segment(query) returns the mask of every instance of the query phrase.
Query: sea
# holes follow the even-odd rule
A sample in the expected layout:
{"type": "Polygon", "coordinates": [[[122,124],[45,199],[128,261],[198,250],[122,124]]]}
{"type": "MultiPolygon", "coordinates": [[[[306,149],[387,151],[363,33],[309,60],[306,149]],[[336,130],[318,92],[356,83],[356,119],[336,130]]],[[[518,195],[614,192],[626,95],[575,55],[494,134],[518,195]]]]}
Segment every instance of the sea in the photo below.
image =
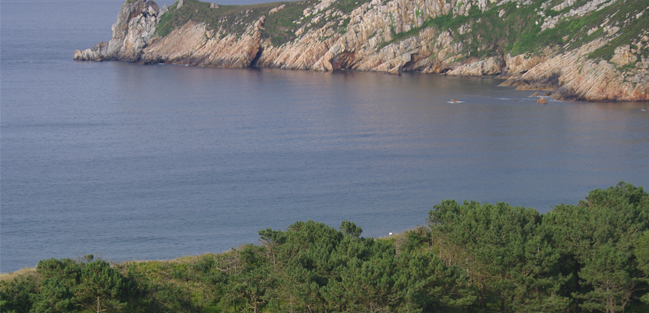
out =
{"type": "MultiPolygon", "coordinates": [[[[285,229],[297,221],[315,220],[337,228],[346,219],[362,227],[364,237],[383,237],[427,224],[428,212],[445,199],[472,200],[487,203],[503,202],[548,213],[558,204],[577,204],[593,189],[610,187],[622,182],[649,188],[649,103],[594,103],[553,101],[539,105],[529,92],[500,86],[497,78],[459,78],[409,72],[398,76],[375,73],[293,71],[273,69],[224,69],[108,62],[73,62],[74,49],[86,49],[111,38],[111,29],[122,0],[3,0],[1,4],[0,215],[0,273],[12,272],[50,258],[74,258],[89,254],[114,262],[133,260],[164,260],[183,256],[222,252],[249,243],[257,244],[261,228],[285,229]]],[[[222,4],[253,3],[232,1],[222,4]]]]}

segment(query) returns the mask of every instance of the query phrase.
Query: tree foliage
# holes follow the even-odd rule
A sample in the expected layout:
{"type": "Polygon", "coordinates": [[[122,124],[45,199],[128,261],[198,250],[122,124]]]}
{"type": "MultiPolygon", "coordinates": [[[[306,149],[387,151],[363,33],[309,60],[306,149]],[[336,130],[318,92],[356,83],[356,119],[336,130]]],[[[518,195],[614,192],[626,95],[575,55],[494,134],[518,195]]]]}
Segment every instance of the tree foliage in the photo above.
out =
{"type": "Polygon", "coordinates": [[[0,280],[0,312],[330,312],[649,312],[649,195],[640,187],[622,183],[614,187],[593,191],[577,205],[559,205],[544,216],[533,209],[511,206],[505,203],[487,204],[446,200],[435,206],[428,216],[428,224],[389,238],[363,238],[361,227],[344,220],[339,229],[315,221],[297,222],[284,230],[267,229],[259,231],[261,245],[245,245],[227,252],[167,261],[132,262],[113,264],[87,256],[81,260],[53,259],[40,261],[36,270],[0,280]]]}

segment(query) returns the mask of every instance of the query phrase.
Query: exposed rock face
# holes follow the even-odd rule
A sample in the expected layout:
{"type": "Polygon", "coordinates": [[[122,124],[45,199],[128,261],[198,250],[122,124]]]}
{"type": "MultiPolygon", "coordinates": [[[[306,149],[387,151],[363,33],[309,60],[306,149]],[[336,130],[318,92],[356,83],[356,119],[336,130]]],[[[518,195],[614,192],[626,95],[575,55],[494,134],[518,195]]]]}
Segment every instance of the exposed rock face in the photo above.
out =
{"type": "Polygon", "coordinates": [[[269,15],[277,12],[283,9],[287,5],[283,5],[279,6],[270,10],[268,13],[269,15]]]}
{"type": "Polygon", "coordinates": [[[611,62],[616,64],[619,67],[623,67],[629,64],[637,62],[636,61],[637,57],[632,53],[629,45],[624,45],[626,46],[621,46],[616,48],[615,50],[615,54],[611,60],[611,62]]]}
{"type": "Polygon", "coordinates": [[[154,42],[144,49],[141,61],[145,63],[173,63],[204,67],[217,67],[240,68],[249,67],[259,50],[260,46],[260,28],[263,24],[265,17],[263,17],[247,29],[243,35],[238,38],[232,34],[228,34],[221,38],[221,34],[206,30],[205,24],[188,23],[161,39],[154,42]]]}
{"type": "MultiPolygon", "coordinates": [[[[306,31],[308,23],[296,32],[300,36],[295,40],[276,48],[267,41],[263,42],[263,52],[256,66],[292,69],[309,69],[319,71],[329,71],[343,69],[397,73],[405,69],[421,71],[438,72],[444,67],[439,64],[455,60],[447,57],[457,52],[456,45],[451,44],[452,39],[447,31],[441,34],[430,27],[422,30],[417,35],[401,41],[384,45],[383,43],[393,41],[393,31],[397,33],[410,30],[414,26],[422,26],[426,19],[450,13],[450,6],[441,0],[396,0],[385,3],[375,0],[359,7],[347,15],[341,15],[342,19],[349,18],[349,23],[344,34],[335,31],[334,27],[337,23],[333,21],[319,28],[306,31]],[[441,58],[428,60],[432,53],[437,53],[441,58]]],[[[335,10],[329,8],[332,1],[325,1],[320,3],[313,12],[309,12],[310,23],[317,23],[322,14],[326,16],[337,14],[335,10]],[[315,13],[325,11],[319,15],[315,13]]]]}
{"type": "MultiPolygon", "coordinates": [[[[166,7],[161,10],[153,0],[137,0],[123,5],[113,28],[113,37],[109,43],[103,42],[90,49],[75,52],[75,60],[113,60],[148,63],[172,63],[208,67],[270,67],[288,69],[324,71],[348,70],[369,71],[397,74],[408,71],[464,76],[500,75],[509,79],[504,84],[522,89],[554,91],[551,96],[558,99],[587,100],[649,100],[649,58],[640,53],[649,47],[649,30],[634,41],[617,47],[613,55],[606,60],[589,58],[590,54],[616,39],[624,29],[608,20],[593,26],[578,37],[597,35],[596,39],[576,47],[570,46],[570,36],[563,37],[564,46],[550,46],[541,52],[512,55],[503,52],[498,43],[481,41],[480,35],[474,35],[482,19],[468,17],[495,8],[498,19],[506,20],[513,13],[506,3],[515,2],[517,7],[534,4],[525,0],[422,0],[359,0],[352,10],[337,7],[337,0],[323,0],[303,10],[302,15],[293,22],[294,28],[283,26],[277,29],[282,33],[292,32],[292,38],[279,44],[264,36],[266,17],[282,14],[290,8],[291,4],[268,8],[252,22],[246,22],[245,30],[234,33],[190,19],[162,38],[155,37],[155,29],[166,7]],[[431,21],[441,17],[466,21],[454,24],[456,28],[441,27],[431,21]]],[[[577,18],[626,0],[589,0],[582,2],[568,0],[543,3],[534,13],[539,20],[533,22],[545,29],[559,27],[563,20],[555,17],[577,18]],[[572,9],[566,13],[546,16],[544,12],[552,10],[565,12],[566,7],[572,9]]],[[[179,0],[174,9],[192,7],[193,0],[179,0]]],[[[630,19],[641,19],[645,9],[639,13],[630,15],[630,19]]],[[[212,3],[204,6],[213,13],[218,6],[212,3]]]]}
{"type": "Polygon", "coordinates": [[[499,74],[503,68],[504,62],[499,58],[491,57],[485,60],[481,60],[467,64],[461,66],[447,73],[448,75],[457,76],[477,76],[492,75],[499,74]]]}
{"type": "Polygon", "coordinates": [[[627,74],[620,73],[612,63],[602,60],[598,62],[587,58],[587,54],[607,43],[601,40],[597,40],[575,50],[558,55],[537,65],[521,76],[510,78],[501,85],[516,86],[520,89],[533,90],[554,90],[552,97],[556,99],[569,100],[615,101],[649,101],[649,70],[640,68],[627,74]],[[634,74],[630,77],[626,75],[634,74]]]}
{"type": "MultiPolygon", "coordinates": [[[[313,55],[308,59],[300,57],[291,62],[291,58],[282,58],[281,68],[310,69],[321,71],[328,71],[342,69],[381,72],[396,74],[406,71],[420,71],[426,73],[437,73],[457,66],[454,61],[464,56],[458,52],[462,49],[462,42],[455,42],[450,32],[437,30],[433,28],[423,28],[413,36],[399,41],[394,41],[394,33],[408,32],[415,27],[421,27],[426,19],[433,18],[451,13],[451,6],[443,1],[408,1],[398,0],[385,3],[376,0],[365,4],[348,14],[350,21],[344,34],[340,35],[332,30],[332,26],[328,24],[321,28],[309,31],[295,41],[277,49],[265,49],[278,56],[295,55],[296,50],[313,55]],[[318,47],[318,51],[309,51],[311,47],[318,47]],[[323,53],[322,47],[329,47],[323,53]],[[323,41],[318,38],[330,38],[323,41]],[[308,62],[315,59],[314,63],[308,62]]],[[[273,65],[273,61],[265,61],[262,65],[273,65]]]]}
{"type": "Polygon", "coordinates": [[[157,24],[161,15],[165,13],[153,0],[137,0],[132,3],[127,2],[123,4],[118,14],[116,22],[112,26],[113,37],[108,43],[102,42],[91,49],[87,49],[82,51],[76,50],[74,56],[74,60],[87,61],[95,61],[114,60],[131,62],[135,62],[139,61],[143,48],[149,43],[155,32],[157,24]]]}
{"type": "Polygon", "coordinates": [[[535,66],[547,60],[549,57],[539,56],[533,56],[527,57],[523,54],[512,57],[508,54],[505,57],[505,61],[506,63],[505,67],[510,75],[520,75],[528,71],[535,66]]]}

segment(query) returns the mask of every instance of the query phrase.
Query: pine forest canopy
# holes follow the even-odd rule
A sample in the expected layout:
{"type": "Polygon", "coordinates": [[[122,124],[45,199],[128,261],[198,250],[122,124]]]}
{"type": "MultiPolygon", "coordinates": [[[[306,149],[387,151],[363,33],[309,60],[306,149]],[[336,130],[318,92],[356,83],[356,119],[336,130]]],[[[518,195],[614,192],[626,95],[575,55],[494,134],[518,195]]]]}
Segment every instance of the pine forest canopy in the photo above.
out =
{"type": "Polygon", "coordinates": [[[427,219],[428,227],[420,227],[389,238],[361,238],[362,228],[346,220],[338,230],[314,221],[297,222],[284,231],[269,229],[259,231],[261,244],[243,246],[221,254],[210,254],[167,261],[136,261],[113,264],[87,256],[82,259],[42,260],[36,268],[2,275],[0,281],[0,312],[649,312],[649,194],[641,187],[621,183],[614,187],[594,190],[577,205],[558,205],[548,214],[539,214],[536,210],[511,206],[505,203],[486,204],[448,200],[434,206],[427,219]]]}

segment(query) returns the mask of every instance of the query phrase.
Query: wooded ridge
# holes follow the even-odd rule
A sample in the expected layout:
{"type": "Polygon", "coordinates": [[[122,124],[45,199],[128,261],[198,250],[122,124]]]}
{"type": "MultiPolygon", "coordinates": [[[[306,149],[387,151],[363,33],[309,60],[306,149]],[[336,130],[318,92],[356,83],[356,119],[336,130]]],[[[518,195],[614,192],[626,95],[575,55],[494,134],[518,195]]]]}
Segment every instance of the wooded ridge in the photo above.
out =
{"type": "Polygon", "coordinates": [[[360,227],[345,220],[338,230],[315,221],[298,222],[283,230],[266,229],[259,231],[261,245],[248,244],[221,254],[209,254],[166,261],[135,261],[112,264],[89,255],[79,259],[52,259],[40,261],[36,268],[0,276],[0,312],[649,312],[649,194],[641,187],[621,183],[614,187],[594,190],[577,205],[559,204],[546,214],[539,214],[535,209],[511,206],[505,203],[487,204],[446,200],[437,205],[428,214],[427,225],[387,238],[364,238],[360,227]]]}

